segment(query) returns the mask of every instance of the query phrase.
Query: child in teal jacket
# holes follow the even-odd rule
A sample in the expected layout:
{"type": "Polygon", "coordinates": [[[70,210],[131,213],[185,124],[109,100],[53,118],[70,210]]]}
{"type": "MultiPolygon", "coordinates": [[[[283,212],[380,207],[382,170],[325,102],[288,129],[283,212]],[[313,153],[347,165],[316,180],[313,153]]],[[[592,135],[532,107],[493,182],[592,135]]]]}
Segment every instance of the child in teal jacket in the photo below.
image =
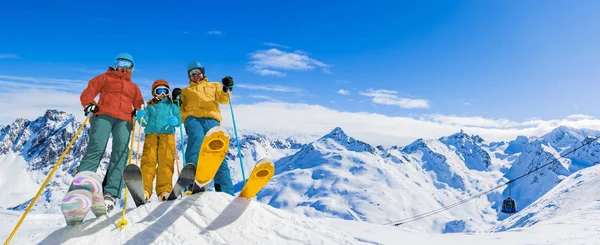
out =
{"type": "Polygon", "coordinates": [[[165,201],[172,189],[172,179],[174,171],[174,161],[176,153],[175,128],[181,124],[180,118],[181,118],[178,106],[172,102],[168,95],[170,91],[168,82],[164,80],[160,79],[154,82],[152,86],[152,91],[153,99],[149,101],[147,106],[140,116],[140,112],[136,115],[144,128],[145,138],[141,163],[141,168],[146,201],[149,199],[152,193],[154,179],[156,175],[156,191],[159,201],[165,201]]]}

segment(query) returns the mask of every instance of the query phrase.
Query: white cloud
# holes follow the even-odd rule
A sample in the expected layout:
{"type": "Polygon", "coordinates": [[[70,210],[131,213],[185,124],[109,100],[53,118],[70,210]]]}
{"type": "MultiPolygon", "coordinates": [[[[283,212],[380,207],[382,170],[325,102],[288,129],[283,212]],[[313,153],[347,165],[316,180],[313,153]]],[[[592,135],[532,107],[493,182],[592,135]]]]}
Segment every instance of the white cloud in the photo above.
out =
{"type": "Polygon", "coordinates": [[[18,118],[34,119],[44,114],[47,109],[55,109],[64,111],[75,114],[79,119],[83,120],[82,107],[79,100],[80,94],[87,85],[88,81],[84,80],[45,78],[22,76],[16,76],[0,75],[0,85],[4,88],[0,92],[0,97],[3,98],[0,102],[0,124],[6,124],[11,123],[18,118]]]}
{"type": "Polygon", "coordinates": [[[84,120],[83,109],[80,103],[79,94],[69,92],[46,89],[43,90],[35,88],[26,88],[17,92],[13,91],[1,91],[0,95],[3,99],[0,102],[0,124],[7,124],[11,123],[18,118],[25,118],[31,120],[35,119],[40,116],[44,115],[47,109],[55,109],[67,112],[72,113],[80,120],[84,120]]]}
{"type": "Polygon", "coordinates": [[[587,120],[594,119],[594,117],[588,115],[578,114],[572,114],[574,115],[570,115],[565,119],[567,120],[571,120],[575,121],[582,120],[587,120]]]}
{"type": "Polygon", "coordinates": [[[262,90],[269,91],[282,92],[295,93],[302,92],[303,90],[299,88],[290,87],[284,86],[275,86],[267,85],[265,86],[261,85],[243,84],[238,84],[240,85],[236,85],[236,87],[253,90],[262,90]]]}
{"type": "Polygon", "coordinates": [[[212,31],[208,31],[207,34],[210,35],[223,35],[225,34],[221,31],[215,30],[210,30],[212,31]]]}
{"type": "Polygon", "coordinates": [[[269,42],[264,42],[263,44],[267,46],[275,47],[286,48],[284,49],[289,49],[290,47],[275,43],[269,42]]]}
{"type": "Polygon", "coordinates": [[[0,75],[0,85],[9,90],[18,91],[22,89],[44,89],[64,91],[82,91],[87,85],[88,81],[80,80],[64,79],[46,78],[42,78],[19,76],[14,76],[0,75]]]}
{"type": "Polygon", "coordinates": [[[338,93],[342,95],[348,95],[351,93],[348,91],[343,89],[339,89],[341,90],[338,90],[338,93]]]}
{"type": "Polygon", "coordinates": [[[420,99],[416,99],[402,98],[398,97],[396,91],[380,89],[376,90],[370,89],[366,92],[360,92],[361,95],[369,97],[372,97],[372,102],[377,104],[390,105],[394,105],[403,108],[411,109],[416,108],[429,108],[430,106],[428,100],[420,99]]]}
{"type": "Polygon", "coordinates": [[[250,69],[250,70],[262,76],[275,76],[282,77],[286,76],[286,73],[281,72],[267,69],[256,68],[254,67],[250,69]]]}
{"type": "Polygon", "coordinates": [[[40,83],[52,83],[65,84],[63,83],[76,84],[86,83],[89,81],[80,80],[66,79],[46,78],[29,77],[21,76],[14,76],[0,75],[0,79],[14,80],[21,81],[40,83]]]}
{"type": "Polygon", "coordinates": [[[20,56],[16,54],[0,54],[0,59],[20,59],[20,56]]]}
{"type": "Polygon", "coordinates": [[[271,97],[262,95],[251,95],[250,97],[252,98],[265,100],[268,101],[275,102],[279,102],[280,100],[275,99],[271,97]]]}
{"type": "Polygon", "coordinates": [[[311,58],[304,52],[300,51],[290,52],[282,51],[275,48],[265,50],[260,50],[250,54],[251,59],[249,70],[264,76],[285,76],[285,72],[275,70],[279,70],[309,71],[318,67],[322,69],[323,72],[330,73],[328,69],[329,65],[315,59],[311,58]]]}
{"type": "Polygon", "coordinates": [[[466,117],[453,116],[436,114],[434,115],[428,115],[421,118],[424,120],[428,120],[430,121],[443,123],[451,125],[461,126],[472,126],[486,128],[513,128],[521,125],[519,123],[515,122],[505,119],[489,119],[478,116],[466,117]]]}
{"type": "MultiPolygon", "coordinates": [[[[489,141],[507,141],[515,139],[518,135],[533,136],[540,136],[561,125],[582,128],[600,129],[600,119],[582,115],[560,119],[544,121],[538,121],[534,124],[526,122],[514,122],[502,119],[491,119],[481,118],[478,123],[464,123],[477,117],[462,118],[453,116],[443,116],[415,118],[409,117],[393,117],[377,113],[340,111],[318,105],[267,102],[238,105],[234,107],[238,128],[261,133],[275,133],[286,137],[298,134],[307,134],[313,136],[312,140],[327,133],[338,125],[351,136],[360,140],[376,145],[380,144],[386,146],[397,145],[402,146],[410,143],[419,138],[431,139],[450,135],[458,132],[462,129],[469,134],[476,134],[489,141]]],[[[232,127],[229,107],[222,107],[223,122],[225,126],[232,127]]]]}

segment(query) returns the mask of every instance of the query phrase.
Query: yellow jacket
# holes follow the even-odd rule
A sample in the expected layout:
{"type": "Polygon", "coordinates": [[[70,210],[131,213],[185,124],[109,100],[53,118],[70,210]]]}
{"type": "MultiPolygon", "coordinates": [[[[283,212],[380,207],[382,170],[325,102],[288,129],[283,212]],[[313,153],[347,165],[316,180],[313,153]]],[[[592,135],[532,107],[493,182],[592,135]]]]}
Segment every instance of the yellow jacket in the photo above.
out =
{"type": "Polygon", "coordinates": [[[181,96],[182,106],[180,111],[182,118],[182,122],[185,122],[186,118],[189,116],[200,118],[204,117],[216,119],[220,123],[222,118],[221,117],[220,107],[218,103],[225,104],[229,103],[229,98],[227,93],[223,91],[223,86],[218,82],[209,82],[207,78],[198,82],[190,82],[189,87],[182,89],[181,96]]]}

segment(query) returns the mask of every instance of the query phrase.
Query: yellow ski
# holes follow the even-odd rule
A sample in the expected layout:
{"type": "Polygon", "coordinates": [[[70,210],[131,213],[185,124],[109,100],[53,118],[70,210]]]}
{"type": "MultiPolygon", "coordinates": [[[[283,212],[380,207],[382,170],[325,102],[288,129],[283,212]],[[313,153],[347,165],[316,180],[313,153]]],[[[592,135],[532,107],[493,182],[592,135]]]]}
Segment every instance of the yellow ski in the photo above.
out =
{"type": "Polygon", "coordinates": [[[214,177],[220,166],[225,158],[229,148],[229,137],[224,128],[220,126],[217,126],[210,129],[206,134],[201,146],[201,149],[198,158],[195,176],[195,181],[199,186],[203,186],[209,183],[214,177]]]}
{"type": "Polygon", "coordinates": [[[272,160],[267,159],[260,159],[253,169],[251,174],[244,185],[242,190],[239,195],[239,197],[250,199],[256,196],[257,193],[270,181],[273,176],[275,171],[275,167],[272,160]]]}

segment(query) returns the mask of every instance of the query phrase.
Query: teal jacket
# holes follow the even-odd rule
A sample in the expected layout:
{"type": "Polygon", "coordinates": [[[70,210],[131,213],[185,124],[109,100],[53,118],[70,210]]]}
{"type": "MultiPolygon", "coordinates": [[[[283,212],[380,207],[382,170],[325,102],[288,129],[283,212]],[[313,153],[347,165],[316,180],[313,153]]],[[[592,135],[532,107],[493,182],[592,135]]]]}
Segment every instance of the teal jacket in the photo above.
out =
{"type": "MultiPolygon", "coordinates": [[[[173,116],[177,118],[177,125],[181,124],[181,120],[180,111],[177,105],[173,103],[169,103],[168,98],[164,98],[156,104],[148,105],[145,109],[145,114],[141,123],[142,126],[146,126],[144,130],[145,134],[175,134],[175,126],[170,126],[168,120],[169,116],[173,116]]],[[[140,120],[141,118],[137,119],[140,120]]]]}

